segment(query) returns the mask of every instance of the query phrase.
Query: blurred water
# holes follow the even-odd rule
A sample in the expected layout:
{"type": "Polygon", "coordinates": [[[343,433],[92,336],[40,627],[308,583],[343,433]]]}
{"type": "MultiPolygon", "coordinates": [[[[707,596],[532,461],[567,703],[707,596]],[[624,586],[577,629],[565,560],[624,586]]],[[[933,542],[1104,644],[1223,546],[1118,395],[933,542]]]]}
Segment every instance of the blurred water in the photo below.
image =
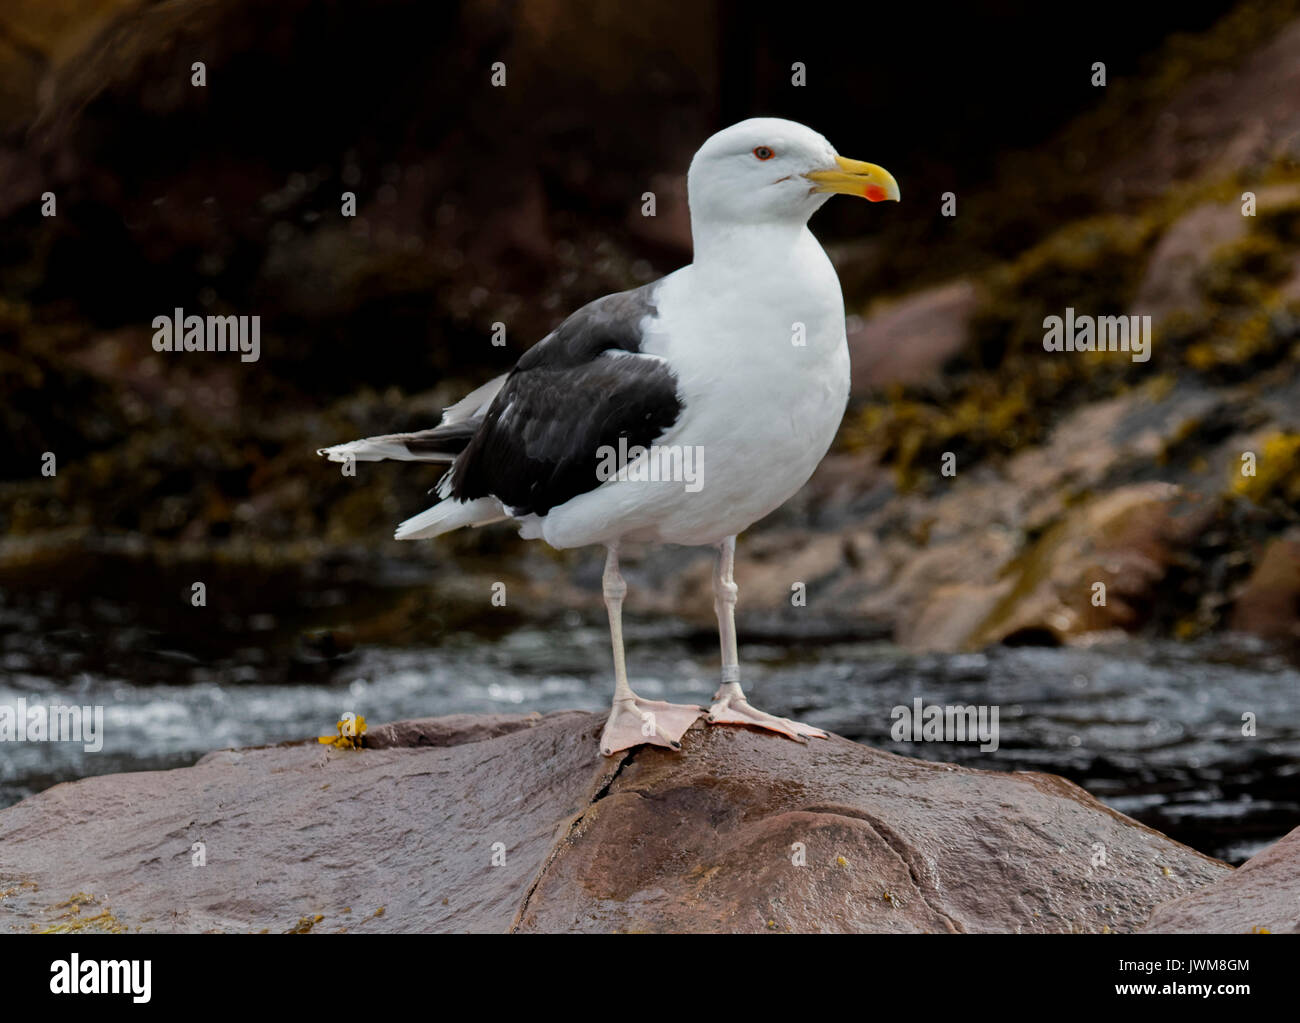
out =
{"type": "MultiPolygon", "coordinates": [[[[1300,672],[1264,649],[1235,639],[1191,645],[1136,642],[1094,648],[1000,648],[968,655],[910,655],[882,643],[751,645],[741,648],[747,690],[755,704],[896,753],[998,770],[1044,770],[1068,776],[1107,804],[1209,854],[1237,863],[1300,823],[1300,672]],[[927,704],[997,705],[1001,747],[981,753],[977,743],[897,742],[890,737],[891,709],[919,697],[927,704]],[[1242,736],[1242,714],[1256,715],[1257,735],[1242,736]]],[[[345,710],[374,722],[458,712],[544,711],[606,708],[611,685],[607,631],[579,625],[559,629],[522,628],[496,640],[465,635],[431,648],[369,648],[335,661],[315,681],[260,683],[255,669],[207,666],[176,655],[175,682],[141,685],[84,669],[60,683],[21,651],[0,656],[0,702],[102,704],[106,723],[102,752],[88,753],[74,743],[0,743],[0,807],[56,783],[92,774],[185,766],[212,749],[265,744],[329,734],[345,710]]],[[[627,648],[634,685],[645,696],[688,702],[705,702],[715,688],[716,652],[696,637],[630,623],[627,648]]]]}

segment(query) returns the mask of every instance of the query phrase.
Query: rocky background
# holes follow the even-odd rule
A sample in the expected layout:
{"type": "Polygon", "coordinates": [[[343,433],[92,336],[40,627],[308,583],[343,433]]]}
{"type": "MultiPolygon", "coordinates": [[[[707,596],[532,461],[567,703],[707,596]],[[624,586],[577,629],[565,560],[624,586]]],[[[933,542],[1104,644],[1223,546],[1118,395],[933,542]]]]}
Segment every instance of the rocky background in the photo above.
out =
{"type": "MultiPolygon", "coordinates": [[[[326,661],[364,642],[398,644],[577,611],[598,617],[598,561],[591,552],[554,553],[499,528],[399,546],[392,526],[422,508],[437,469],[370,464],[348,479],[313,455],[322,444],[433,423],[441,407],[507,364],[582,301],[664,274],[690,257],[682,178],[692,150],[718,126],[762,112],[798,118],[824,132],[846,153],[887,165],[903,184],[898,207],[835,202],[814,221],[844,280],[855,374],[852,403],[836,448],[806,491],[743,538],[738,575],[747,630],[888,635],[906,647],[951,650],[999,642],[1049,644],[1120,632],[1184,639],[1231,628],[1293,645],[1300,637],[1300,4],[1198,2],[1156,12],[1102,3],[1066,25],[1019,1],[989,13],[873,10],[870,25],[731,4],[416,3],[412,0],[11,0],[0,13],[0,412],[8,453],[0,463],[0,588],[5,606],[115,639],[77,641],[109,660],[135,636],[197,656],[243,644],[272,645],[297,662],[326,661]],[[150,320],[174,309],[262,316],[262,359],[152,352],[150,320]],[[1070,307],[1096,315],[1134,313],[1155,318],[1153,358],[1044,353],[1041,320],[1070,307]],[[204,578],[222,628],[194,627],[187,597],[191,579],[204,578]],[[489,584],[509,580],[510,607],[490,609],[489,584]],[[644,190],[657,192],[658,216],[639,215],[644,190]],[[340,216],[341,192],[356,192],[357,217],[340,216]],[[789,605],[793,582],[807,584],[808,607],[789,605]],[[791,62],[806,63],[807,87],[790,85],[791,62]],[[506,63],[508,86],[491,88],[490,66],[506,63]],[[1091,85],[1092,62],[1107,62],[1107,86],[1091,85]],[[506,348],[489,343],[495,321],[508,325],[506,348]],[[192,62],[206,63],[207,86],[191,85],[192,62]],[[54,192],[58,216],[41,216],[43,192],[54,192]],[[57,476],[41,476],[43,453],[57,455],[57,476]],[[1257,195],[1257,216],[1242,216],[1244,191],[1257,195]],[[1242,453],[1255,454],[1257,475],[1241,475],[1242,453]],[[957,216],[940,213],[946,191],[956,193],[957,216]]],[[[634,570],[632,610],[711,622],[706,554],[659,553],[634,570]]]]}

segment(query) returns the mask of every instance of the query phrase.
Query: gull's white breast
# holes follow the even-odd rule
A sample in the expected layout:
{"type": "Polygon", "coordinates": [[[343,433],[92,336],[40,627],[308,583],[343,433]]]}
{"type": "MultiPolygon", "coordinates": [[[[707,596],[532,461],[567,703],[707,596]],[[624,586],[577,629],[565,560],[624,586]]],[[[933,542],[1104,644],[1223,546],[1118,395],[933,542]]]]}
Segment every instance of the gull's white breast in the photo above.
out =
{"type": "Polygon", "coordinates": [[[656,316],[643,323],[645,356],[664,358],[677,375],[683,412],[658,445],[690,447],[702,457],[697,491],[691,492],[681,480],[612,480],[552,510],[541,524],[541,535],[555,547],[573,547],[625,538],[694,545],[715,543],[744,529],[779,506],[803,486],[829,448],[845,411],[850,381],[842,293],[834,270],[817,240],[805,228],[792,248],[770,255],[748,251],[726,264],[713,263],[706,272],[693,264],[665,278],[655,293],[656,316]]]}

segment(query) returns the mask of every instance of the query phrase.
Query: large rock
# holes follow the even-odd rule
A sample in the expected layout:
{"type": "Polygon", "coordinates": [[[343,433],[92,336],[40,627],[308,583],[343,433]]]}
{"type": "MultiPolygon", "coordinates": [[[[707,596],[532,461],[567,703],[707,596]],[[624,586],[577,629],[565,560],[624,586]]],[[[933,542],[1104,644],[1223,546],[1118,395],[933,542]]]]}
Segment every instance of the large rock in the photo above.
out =
{"type": "Polygon", "coordinates": [[[1169,483],[1149,482],[1115,488],[1068,511],[1037,543],[1019,556],[1006,575],[1010,590],[968,639],[974,646],[1003,641],[1016,634],[1049,633],[1059,639],[1118,628],[1135,630],[1149,618],[1171,568],[1209,525],[1216,509],[1213,503],[1198,499],[1169,483]]]}
{"type": "Polygon", "coordinates": [[[1234,629],[1282,641],[1300,641],[1300,528],[1269,541],[1237,598],[1230,621],[1234,629]]]}
{"type": "Polygon", "coordinates": [[[1140,315],[1150,315],[1158,324],[1175,312],[1193,313],[1199,310],[1203,298],[1198,278],[1210,264],[1216,250],[1245,236],[1250,223],[1241,213],[1240,203],[1208,204],[1196,207],[1175,221],[1159,240],[1150,259],[1133,305],[1133,313],[1140,315]]]}
{"type": "Polygon", "coordinates": [[[1300,933],[1300,827],[1254,857],[1231,874],[1197,892],[1179,898],[1157,909],[1143,930],[1165,933],[1243,933],[1247,932],[1300,933]]]}
{"type": "Polygon", "coordinates": [[[967,344],[969,323],[978,303],[977,288],[967,280],[956,280],[920,291],[885,305],[860,322],[852,323],[848,332],[852,369],[852,393],[857,394],[894,385],[928,384],[939,380],[944,364],[967,344]]]}
{"type": "Polygon", "coordinates": [[[566,712],[545,716],[443,718],[381,727],[364,751],[339,750],[312,742],[210,754],[190,769],[89,778],[54,788],[0,812],[0,919],[8,930],[316,931],[1134,931],[1158,904],[1192,894],[1231,874],[1229,868],[1116,813],[1059,777],[985,772],[903,758],[834,737],[805,746],[748,730],[694,726],[678,755],[649,746],[607,761],[595,752],[601,715],[566,712]],[[194,866],[195,844],[202,842],[207,865],[194,866]]]}
{"type": "MultiPolygon", "coordinates": [[[[741,611],[750,632],[764,611],[796,623],[805,609],[790,608],[791,583],[805,582],[809,609],[887,625],[898,645],[917,650],[973,650],[1008,639],[1057,643],[1093,634],[1164,626],[1171,616],[1169,582],[1198,557],[1197,546],[1221,504],[1204,483],[1225,478],[1246,446],[1235,419],[1249,399],[1189,385],[1173,389],[1136,388],[1117,398],[1090,403],[1065,415],[1042,444],[1027,448],[997,466],[958,467],[957,479],[910,491],[894,491],[866,453],[828,458],[798,500],[808,500],[834,531],[762,530],[741,538],[737,568],[741,611]],[[1199,429],[1215,438],[1202,472],[1162,466],[1170,480],[1135,478],[1133,467],[1162,462],[1199,429]],[[1106,604],[1094,605],[1097,582],[1106,585],[1106,604]]],[[[702,563],[656,610],[708,622],[712,616],[707,563],[702,563]]],[[[1293,611],[1284,603],[1279,618],[1293,611]]]]}
{"type": "MultiPolygon", "coordinates": [[[[1254,221],[1243,216],[1240,198],[1228,203],[1209,203],[1195,207],[1177,219],[1162,235],[1149,260],[1131,310],[1135,315],[1151,315],[1158,325],[1175,313],[1194,314],[1200,311],[1204,298],[1202,277],[1222,250],[1246,237],[1254,221]]],[[[1257,216],[1290,207],[1297,201],[1299,191],[1293,184],[1256,188],[1257,216]]]]}
{"type": "Polygon", "coordinates": [[[190,932],[284,930],[310,925],[321,931],[503,931],[553,848],[558,826],[591,802],[598,777],[590,715],[571,713],[527,717],[438,719],[378,728],[378,743],[404,742],[406,747],[349,752],[309,743],[211,753],[190,769],[95,777],[57,786],[0,813],[0,892],[6,892],[4,925],[12,929],[75,927],[89,912],[69,913],[67,904],[93,897],[106,929],[190,932]],[[508,850],[503,867],[491,866],[498,841],[508,850]],[[202,843],[207,865],[193,866],[194,843],[202,843]]]}

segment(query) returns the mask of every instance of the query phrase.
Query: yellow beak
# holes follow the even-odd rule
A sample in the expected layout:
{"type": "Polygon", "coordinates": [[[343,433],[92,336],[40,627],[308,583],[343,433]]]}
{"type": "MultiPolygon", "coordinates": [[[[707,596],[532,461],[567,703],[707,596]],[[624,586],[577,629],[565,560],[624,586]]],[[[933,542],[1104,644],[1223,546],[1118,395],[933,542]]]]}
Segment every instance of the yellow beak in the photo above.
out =
{"type": "Polygon", "coordinates": [[[862,196],[872,202],[888,200],[900,201],[900,189],[894,177],[883,168],[877,165],[836,156],[837,169],[812,171],[803,175],[814,184],[813,191],[862,196]]]}

